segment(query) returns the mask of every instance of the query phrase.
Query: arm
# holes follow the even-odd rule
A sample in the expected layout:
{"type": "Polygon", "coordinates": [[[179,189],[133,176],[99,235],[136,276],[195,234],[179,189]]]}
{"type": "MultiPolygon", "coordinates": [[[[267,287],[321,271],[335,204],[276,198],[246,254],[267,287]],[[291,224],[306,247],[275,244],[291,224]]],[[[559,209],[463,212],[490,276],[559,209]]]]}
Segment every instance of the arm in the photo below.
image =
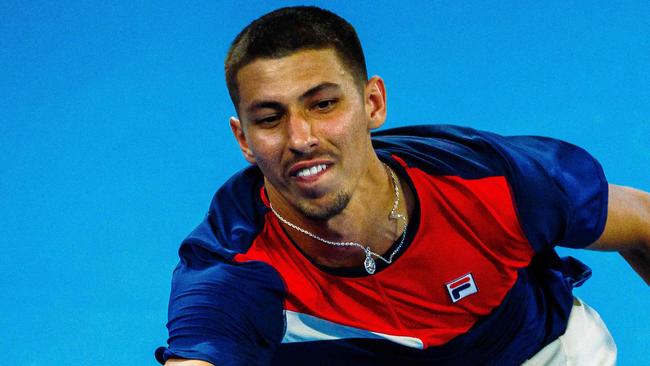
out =
{"type": "Polygon", "coordinates": [[[215,366],[212,364],[204,361],[196,360],[174,359],[169,359],[165,364],[165,366],[215,366]]]}
{"type": "Polygon", "coordinates": [[[607,220],[604,231],[600,238],[588,247],[588,249],[607,251],[618,251],[641,277],[650,285],[650,194],[636,189],[610,184],[607,220]]]}

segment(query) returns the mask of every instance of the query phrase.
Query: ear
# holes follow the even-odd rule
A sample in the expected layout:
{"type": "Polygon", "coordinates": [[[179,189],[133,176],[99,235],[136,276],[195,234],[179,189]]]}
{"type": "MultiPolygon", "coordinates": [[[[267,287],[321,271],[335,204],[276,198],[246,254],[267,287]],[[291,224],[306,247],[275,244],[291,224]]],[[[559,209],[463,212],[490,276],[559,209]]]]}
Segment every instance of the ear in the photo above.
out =
{"type": "Polygon", "coordinates": [[[374,76],[367,81],[364,92],[366,112],[369,123],[369,129],[375,129],[382,126],[386,118],[386,92],[383,79],[378,76],[374,76]]]}
{"type": "Polygon", "coordinates": [[[244,157],[248,162],[252,164],[257,164],[253,153],[248,144],[247,139],[242,126],[240,120],[234,117],[230,117],[229,123],[234,136],[238,143],[244,157]]]}

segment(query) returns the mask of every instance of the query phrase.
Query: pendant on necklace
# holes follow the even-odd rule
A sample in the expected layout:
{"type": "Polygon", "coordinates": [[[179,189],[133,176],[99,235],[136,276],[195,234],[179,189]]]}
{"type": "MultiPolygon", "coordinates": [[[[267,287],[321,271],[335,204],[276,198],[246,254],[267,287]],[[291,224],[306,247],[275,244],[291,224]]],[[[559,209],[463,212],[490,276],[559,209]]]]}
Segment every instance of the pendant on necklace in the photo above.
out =
{"type": "Polygon", "coordinates": [[[364,249],[366,256],[364,263],[365,270],[366,270],[368,274],[374,274],[376,269],[376,264],[374,259],[372,258],[370,249],[368,247],[364,248],[364,249]]]}

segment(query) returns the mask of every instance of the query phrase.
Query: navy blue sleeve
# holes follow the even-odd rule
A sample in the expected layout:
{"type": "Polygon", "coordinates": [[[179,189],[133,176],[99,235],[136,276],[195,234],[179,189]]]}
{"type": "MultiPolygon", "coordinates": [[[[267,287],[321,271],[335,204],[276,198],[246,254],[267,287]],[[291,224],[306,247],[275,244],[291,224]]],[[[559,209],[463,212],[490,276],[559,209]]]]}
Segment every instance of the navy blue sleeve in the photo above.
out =
{"type": "Polygon", "coordinates": [[[521,226],[534,249],[538,252],[555,245],[577,248],[585,247],[598,239],[604,229],[607,213],[608,185],[600,165],[591,155],[581,148],[566,142],[550,138],[534,136],[504,136],[463,127],[444,125],[429,125],[425,126],[412,126],[382,131],[374,134],[373,144],[381,152],[395,154],[405,160],[407,164],[417,166],[431,174],[447,174],[460,176],[470,180],[491,176],[505,176],[510,184],[521,226]]]}
{"type": "Polygon", "coordinates": [[[608,186],[601,165],[584,149],[563,141],[544,137],[526,136],[505,137],[496,135],[489,135],[487,140],[495,142],[495,149],[506,159],[510,184],[512,188],[521,224],[529,240],[538,252],[551,245],[557,245],[575,248],[583,248],[597,240],[603,232],[607,216],[608,186]]]}
{"type": "Polygon", "coordinates": [[[265,365],[270,364],[274,352],[284,333],[283,296],[283,284],[277,272],[264,263],[254,261],[238,264],[215,259],[199,245],[184,243],[181,249],[181,261],[174,272],[168,314],[169,348],[161,347],[155,351],[156,358],[161,364],[170,358],[178,358],[203,360],[219,366],[234,365],[265,365]]]}

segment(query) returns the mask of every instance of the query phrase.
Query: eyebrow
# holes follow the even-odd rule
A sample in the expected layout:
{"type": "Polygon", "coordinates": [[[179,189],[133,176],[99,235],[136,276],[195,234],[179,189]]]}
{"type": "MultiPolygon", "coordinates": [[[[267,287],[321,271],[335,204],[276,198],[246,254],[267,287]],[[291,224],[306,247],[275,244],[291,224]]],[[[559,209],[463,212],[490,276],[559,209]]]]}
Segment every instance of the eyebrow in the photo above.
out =
{"type": "Polygon", "coordinates": [[[258,109],[264,109],[266,108],[278,110],[284,108],[282,104],[278,102],[270,101],[258,101],[260,102],[255,102],[252,104],[247,108],[246,109],[247,113],[251,113],[258,109]]]}
{"type": "MultiPolygon", "coordinates": [[[[325,82],[311,88],[301,95],[299,98],[300,101],[303,101],[315,95],[316,94],[325,90],[337,90],[341,89],[340,85],[335,83],[329,82],[325,82]]],[[[283,104],[275,101],[255,101],[245,110],[249,113],[253,113],[252,112],[258,109],[262,109],[266,108],[279,110],[284,108],[283,104]]]]}
{"type": "Polygon", "coordinates": [[[299,97],[299,100],[302,101],[309,98],[322,91],[327,90],[339,90],[340,88],[339,84],[328,82],[324,82],[310,89],[304,93],[299,97]]]}

